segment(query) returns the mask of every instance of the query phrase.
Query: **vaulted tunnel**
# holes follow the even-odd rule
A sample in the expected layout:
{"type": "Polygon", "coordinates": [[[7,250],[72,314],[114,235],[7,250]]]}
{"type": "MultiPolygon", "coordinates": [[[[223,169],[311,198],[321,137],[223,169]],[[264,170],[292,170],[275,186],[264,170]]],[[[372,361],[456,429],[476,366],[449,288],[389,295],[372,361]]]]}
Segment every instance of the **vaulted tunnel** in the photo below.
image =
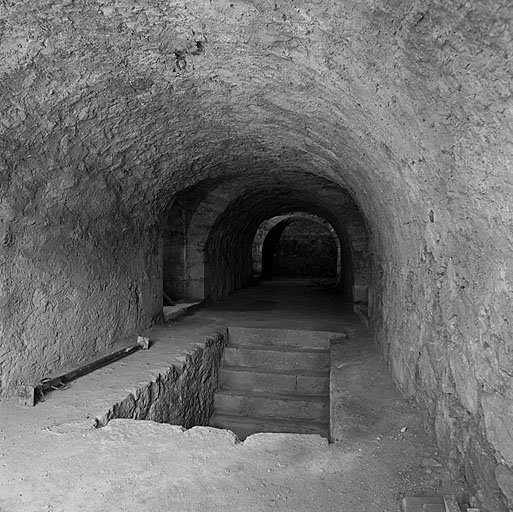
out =
{"type": "Polygon", "coordinates": [[[513,509],[513,350],[511,346],[513,261],[511,208],[513,148],[511,3],[506,0],[441,3],[437,1],[287,2],[68,2],[4,2],[0,4],[0,177],[0,394],[5,397],[19,384],[36,381],[55,370],[87,360],[116,341],[153,324],[161,313],[163,284],[173,297],[220,299],[251,280],[251,244],[262,220],[300,210],[326,219],[335,228],[354,274],[342,277],[356,302],[367,301],[373,334],[402,393],[420,404],[451,470],[469,481],[480,501],[496,512],[513,509]]]}
{"type": "Polygon", "coordinates": [[[342,243],[345,264],[345,271],[341,277],[349,299],[355,294],[359,302],[367,302],[368,273],[368,235],[366,223],[359,209],[347,191],[333,183],[310,174],[294,172],[281,174],[281,187],[274,183],[271,187],[260,177],[228,180],[217,185],[210,184],[207,192],[203,183],[179,194],[171,208],[170,221],[164,241],[164,284],[169,295],[178,298],[184,297],[190,300],[219,299],[250,283],[253,277],[252,245],[260,223],[272,217],[298,210],[314,213],[330,221],[342,243]],[[353,266],[357,269],[355,282],[353,266]]]}

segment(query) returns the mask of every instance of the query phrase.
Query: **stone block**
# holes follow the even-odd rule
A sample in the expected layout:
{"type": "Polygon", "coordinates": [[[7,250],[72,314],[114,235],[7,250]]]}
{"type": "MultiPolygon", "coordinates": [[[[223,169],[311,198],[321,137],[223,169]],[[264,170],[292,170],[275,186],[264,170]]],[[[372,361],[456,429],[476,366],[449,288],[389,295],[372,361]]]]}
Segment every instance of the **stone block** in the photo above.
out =
{"type": "Polygon", "coordinates": [[[245,346],[233,347],[228,346],[225,350],[224,359],[225,364],[232,366],[263,367],[269,369],[285,369],[316,370],[327,369],[329,360],[329,355],[328,351],[304,351],[268,350],[245,346]]]}
{"type": "Polygon", "coordinates": [[[325,375],[297,375],[297,381],[296,392],[300,394],[309,395],[321,395],[329,393],[329,378],[327,374],[325,375]]]}
{"type": "Polygon", "coordinates": [[[481,400],[485,422],[487,439],[492,445],[502,456],[509,466],[513,466],[513,403],[500,394],[496,393],[483,396],[481,400]]]}
{"type": "Polygon", "coordinates": [[[446,512],[445,506],[440,504],[425,504],[422,509],[422,512],[446,512]]]}
{"type": "Polygon", "coordinates": [[[325,331],[320,331],[284,329],[261,328],[229,327],[229,338],[230,344],[243,345],[258,345],[262,346],[271,345],[308,348],[320,348],[329,349],[330,338],[344,336],[344,333],[337,333],[325,331]]]}
{"type": "Polygon", "coordinates": [[[406,497],[402,499],[401,506],[401,512],[424,512],[424,506],[429,505],[438,505],[442,507],[441,512],[445,512],[443,506],[444,508],[444,502],[442,496],[429,496],[425,497],[406,497]]]}
{"type": "Polygon", "coordinates": [[[296,379],[295,375],[289,375],[275,374],[248,370],[244,371],[227,368],[221,368],[219,372],[219,383],[221,388],[283,393],[294,393],[296,386],[296,379]]]}
{"type": "Polygon", "coordinates": [[[167,323],[178,320],[200,308],[203,303],[200,301],[196,301],[198,302],[179,303],[172,306],[163,306],[163,319],[165,323],[167,323]]]}
{"type": "Polygon", "coordinates": [[[35,386],[22,385],[17,387],[15,391],[16,400],[19,405],[28,406],[34,406],[36,398],[35,395],[35,386]]]}
{"type": "Polygon", "coordinates": [[[513,470],[510,468],[502,464],[498,464],[495,470],[495,476],[500,489],[501,489],[505,496],[507,500],[508,506],[510,510],[513,510],[513,470]]]}
{"type": "Polygon", "coordinates": [[[455,497],[451,495],[444,495],[445,512],[461,512],[461,509],[458,504],[455,497]]]}
{"type": "Polygon", "coordinates": [[[241,415],[248,415],[254,417],[267,417],[316,420],[323,421],[328,419],[329,409],[329,404],[327,400],[318,399],[313,401],[307,397],[300,399],[293,395],[280,397],[273,395],[241,394],[219,391],[215,397],[215,407],[216,411],[222,414],[241,415]]]}
{"type": "Polygon", "coordinates": [[[320,422],[300,420],[300,421],[284,419],[260,418],[245,417],[225,415],[215,413],[211,419],[210,425],[219,428],[229,429],[236,433],[239,438],[243,440],[248,436],[255,433],[268,432],[294,433],[309,434],[317,434],[327,438],[328,434],[327,425],[320,422]]]}
{"type": "Polygon", "coordinates": [[[150,345],[150,339],[147,337],[142,336],[138,336],[137,339],[137,343],[141,348],[145,350],[149,349],[150,345]]]}

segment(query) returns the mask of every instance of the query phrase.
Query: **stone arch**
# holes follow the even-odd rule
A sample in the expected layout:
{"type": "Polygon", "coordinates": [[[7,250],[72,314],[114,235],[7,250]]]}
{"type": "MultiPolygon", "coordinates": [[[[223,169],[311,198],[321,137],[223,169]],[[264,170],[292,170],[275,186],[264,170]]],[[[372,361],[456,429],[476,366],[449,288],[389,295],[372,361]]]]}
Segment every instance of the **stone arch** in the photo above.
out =
{"type": "Polygon", "coordinates": [[[314,215],[302,212],[296,212],[285,215],[279,216],[266,220],[259,226],[253,242],[252,251],[253,272],[255,277],[266,277],[263,268],[263,249],[266,241],[273,231],[279,227],[281,234],[286,227],[295,222],[303,220],[308,220],[316,223],[329,231],[332,236],[337,250],[336,265],[336,273],[337,283],[341,284],[342,258],[340,240],[335,230],[331,224],[323,219],[314,215]]]}
{"type": "MultiPolygon", "coordinates": [[[[356,262],[360,270],[341,277],[349,298],[358,302],[367,302],[368,273],[368,234],[365,220],[349,194],[334,184],[326,190],[320,187],[316,177],[312,177],[311,190],[322,190],[321,194],[310,193],[306,194],[291,186],[276,188],[269,201],[263,199],[266,195],[262,181],[255,178],[253,186],[248,187],[247,181],[233,180],[218,183],[206,182],[186,190],[175,197],[164,233],[164,286],[174,298],[182,298],[188,300],[201,300],[221,297],[250,282],[252,277],[251,258],[251,247],[249,248],[248,267],[238,278],[234,278],[231,285],[222,286],[222,292],[212,290],[216,285],[211,281],[213,257],[205,258],[207,240],[216,240],[215,230],[222,228],[223,222],[232,227],[242,215],[246,220],[246,229],[254,230],[251,244],[261,222],[276,215],[289,215],[295,211],[299,211],[322,218],[332,226],[337,235],[341,249],[341,258],[348,263],[356,262]],[[258,209],[264,202],[266,207],[258,209]],[[172,254],[165,251],[170,247],[172,254]],[[169,288],[171,281],[176,284],[169,288]]],[[[247,235],[244,231],[244,241],[247,235]]]]}

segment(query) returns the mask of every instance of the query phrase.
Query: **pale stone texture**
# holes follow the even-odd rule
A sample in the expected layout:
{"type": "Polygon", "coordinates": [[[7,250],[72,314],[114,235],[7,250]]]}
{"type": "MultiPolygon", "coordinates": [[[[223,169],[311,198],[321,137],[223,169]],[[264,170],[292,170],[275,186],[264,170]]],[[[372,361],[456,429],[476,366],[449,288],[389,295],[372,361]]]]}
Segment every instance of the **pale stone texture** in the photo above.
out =
{"type": "Polygon", "coordinates": [[[513,471],[504,465],[499,464],[495,470],[495,475],[497,479],[498,484],[500,488],[506,497],[509,508],[513,510],[513,471]]]}
{"type": "Polygon", "coordinates": [[[113,405],[111,409],[100,418],[96,419],[96,427],[103,427],[113,419],[120,418],[140,420],[147,420],[178,425],[188,428],[199,425],[208,425],[213,412],[214,395],[218,385],[218,371],[227,337],[225,333],[218,333],[209,337],[195,350],[185,356],[181,367],[177,365],[172,366],[164,373],[159,374],[156,379],[138,388],[134,393],[130,393],[125,399],[113,405]]]}
{"type": "MultiPolygon", "coordinates": [[[[372,267],[368,314],[400,390],[423,406],[456,473],[463,472],[475,485],[480,500],[493,512],[506,511],[506,498],[499,488],[494,470],[499,463],[511,470],[511,435],[503,415],[513,402],[511,329],[513,268],[512,149],[513,145],[511,0],[492,1],[386,0],[294,2],[103,1],[44,1],[34,3],[15,1],[0,4],[0,393],[68,364],[85,360],[119,337],[149,325],[160,306],[159,226],[175,193],[205,180],[264,177],[268,188],[294,189],[296,176],[316,175],[348,190],[361,211],[369,231],[372,267]]],[[[245,282],[240,262],[249,256],[238,253],[223,261],[215,260],[211,275],[216,299],[245,282]]],[[[239,240],[233,232],[209,249],[213,258],[239,240]]],[[[311,196],[290,206],[303,210],[313,204],[311,196]]],[[[232,210],[221,220],[226,227],[240,210],[232,210]]]]}

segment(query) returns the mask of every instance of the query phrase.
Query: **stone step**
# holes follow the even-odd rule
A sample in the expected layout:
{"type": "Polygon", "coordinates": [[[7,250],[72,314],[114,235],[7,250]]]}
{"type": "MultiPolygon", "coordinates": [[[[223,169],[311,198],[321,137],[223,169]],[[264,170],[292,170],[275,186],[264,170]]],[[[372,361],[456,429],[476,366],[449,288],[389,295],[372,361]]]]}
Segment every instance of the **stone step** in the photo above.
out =
{"type": "Polygon", "coordinates": [[[299,348],[255,345],[236,345],[230,344],[225,348],[223,361],[226,366],[262,367],[270,369],[327,370],[329,365],[329,351],[324,349],[299,348]]]}
{"type": "Polygon", "coordinates": [[[347,333],[338,333],[326,331],[309,331],[285,329],[257,328],[241,327],[229,327],[228,330],[230,344],[243,345],[255,345],[291,347],[316,348],[329,349],[331,339],[347,338],[347,333]]]}
{"type": "Polygon", "coordinates": [[[405,497],[401,504],[401,512],[461,512],[461,509],[453,495],[446,495],[444,496],[434,496],[412,497],[405,497]]]}
{"type": "Polygon", "coordinates": [[[443,500],[444,498],[445,512],[461,512],[461,509],[454,495],[444,495],[443,500]]]}
{"type": "Polygon", "coordinates": [[[433,506],[442,507],[439,512],[445,512],[445,508],[443,498],[442,496],[424,496],[422,497],[406,497],[402,500],[401,507],[401,512],[424,512],[424,507],[428,507],[433,506]]]}
{"type": "Polygon", "coordinates": [[[227,414],[235,416],[266,417],[290,419],[302,419],[322,421],[327,423],[329,419],[329,400],[327,396],[323,397],[303,395],[261,393],[248,391],[219,390],[215,396],[214,408],[216,414],[227,414]]]}
{"type": "Polygon", "coordinates": [[[445,506],[444,505],[436,504],[424,504],[422,508],[422,512],[446,512],[445,506]]]}
{"type": "Polygon", "coordinates": [[[328,423],[304,420],[300,421],[283,419],[246,417],[216,414],[211,417],[210,425],[217,428],[228,429],[232,431],[242,440],[252,434],[261,432],[298,433],[303,434],[317,434],[328,438],[328,423]]]}
{"type": "Polygon", "coordinates": [[[219,371],[219,385],[221,389],[243,390],[247,390],[259,392],[268,392],[303,395],[325,395],[329,393],[329,375],[327,371],[296,370],[269,370],[260,368],[256,368],[229,366],[223,366],[219,371]]]}

